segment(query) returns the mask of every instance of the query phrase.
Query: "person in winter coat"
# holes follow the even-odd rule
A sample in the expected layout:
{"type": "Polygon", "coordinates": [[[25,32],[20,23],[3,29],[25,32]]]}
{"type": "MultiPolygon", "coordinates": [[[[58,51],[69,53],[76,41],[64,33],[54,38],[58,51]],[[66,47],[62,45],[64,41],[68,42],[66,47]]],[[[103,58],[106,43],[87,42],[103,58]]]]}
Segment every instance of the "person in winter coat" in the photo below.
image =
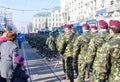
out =
{"type": "Polygon", "coordinates": [[[20,55],[16,55],[15,58],[15,62],[17,65],[14,71],[14,78],[13,82],[28,82],[27,79],[29,78],[29,74],[28,76],[25,72],[26,71],[24,65],[24,58],[20,55]]]}
{"type": "Polygon", "coordinates": [[[20,33],[18,33],[17,38],[18,43],[20,50],[21,48],[21,44],[24,39],[24,35],[20,33]]]}
{"type": "Polygon", "coordinates": [[[7,32],[4,32],[0,38],[0,43],[8,41],[7,40],[7,36],[6,38],[7,32]]]}
{"type": "Polygon", "coordinates": [[[0,65],[0,73],[1,77],[6,79],[8,81],[6,82],[11,82],[13,77],[13,70],[15,67],[14,61],[13,58],[14,60],[14,55],[18,52],[18,48],[16,44],[14,42],[16,38],[16,33],[12,31],[9,31],[6,36],[7,37],[7,41],[1,44],[0,47],[1,58],[0,65]]]}
{"type": "MultiPolygon", "coordinates": [[[[3,33],[3,31],[0,31],[0,44],[2,44],[2,43],[7,41],[7,40],[6,36],[7,32],[3,33]]],[[[2,78],[0,74],[0,82],[6,82],[6,79],[2,78]]],[[[1,59],[1,53],[0,55],[0,61],[1,59]]]]}

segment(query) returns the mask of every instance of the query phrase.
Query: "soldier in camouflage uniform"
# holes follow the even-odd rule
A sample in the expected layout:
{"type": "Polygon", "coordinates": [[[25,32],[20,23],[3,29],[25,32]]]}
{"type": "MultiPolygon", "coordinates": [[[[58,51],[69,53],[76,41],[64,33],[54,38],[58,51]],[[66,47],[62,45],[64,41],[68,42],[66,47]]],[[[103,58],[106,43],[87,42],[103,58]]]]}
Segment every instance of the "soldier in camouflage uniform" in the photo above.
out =
{"type": "Polygon", "coordinates": [[[52,33],[50,33],[49,36],[46,41],[46,45],[48,46],[48,56],[52,61],[52,59],[55,55],[56,49],[57,51],[56,44],[55,38],[54,38],[52,33]]]}
{"type": "Polygon", "coordinates": [[[94,25],[92,26],[91,27],[91,32],[93,33],[97,33],[98,32],[97,28],[98,27],[94,25]]]}
{"type": "Polygon", "coordinates": [[[75,67],[77,61],[78,63],[78,81],[76,82],[85,82],[85,78],[86,66],[86,62],[87,54],[86,56],[89,40],[90,42],[90,39],[92,36],[90,32],[90,28],[88,24],[84,24],[82,25],[83,33],[83,34],[78,37],[77,38],[74,44],[73,53],[74,61],[74,65],[75,67]]]}
{"type": "Polygon", "coordinates": [[[110,23],[110,33],[111,33],[113,37],[106,43],[104,43],[106,44],[102,46],[100,54],[100,57],[99,57],[101,61],[98,62],[100,71],[99,73],[100,73],[101,78],[98,79],[103,80],[102,82],[106,82],[106,77],[108,78],[108,82],[120,82],[120,21],[115,20],[111,20],[110,23]]]}
{"type": "Polygon", "coordinates": [[[103,44],[108,41],[111,37],[109,33],[108,32],[108,26],[107,22],[103,21],[105,20],[100,20],[99,23],[99,28],[98,26],[99,31],[98,29],[99,33],[95,34],[93,38],[91,40],[89,44],[88,51],[87,66],[88,70],[90,73],[90,80],[94,82],[97,82],[98,80],[99,74],[99,70],[97,68],[97,63],[94,62],[98,61],[99,57],[100,56],[96,57],[96,55],[99,55],[99,51],[103,44]]]}
{"type": "Polygon", "coordinates": [[[73,58],[72,54],[73,44],[72,39],[73,41],[74,35],[76,33],[72,33],[70,27],[71,29],[71,25],[65,25],[64,28],[65,32],[64,36],[62,36],[61,40],[61,44],[59,44],[59,49],[58,49],[61,55],[62,55],[63,61],[63,66],[65,66],[64,70],[65,68],[64,72],[65,71],[66,80],[67,79],[71,80],[70,81],[70,82],[74,82],[74,76],[73,63],[73,58]]]}
{"type": "MultiPolygon", "coordinates": [[[[72,47],[77,37],[81,35],[75,31],[77,30],[72,26],[73,28],[70,30],[74,33],[75,33],[74,37],[72,41],[73,42],[72,45],[72,47]]],[[[75,63],[73,67],[74,69],[74,73],[75,77],[74,75],[75,79],[78,75],[78,62],[72,62],[75,63]]],[[[77,57],[76,59],[78,59],[77,57]]]]}

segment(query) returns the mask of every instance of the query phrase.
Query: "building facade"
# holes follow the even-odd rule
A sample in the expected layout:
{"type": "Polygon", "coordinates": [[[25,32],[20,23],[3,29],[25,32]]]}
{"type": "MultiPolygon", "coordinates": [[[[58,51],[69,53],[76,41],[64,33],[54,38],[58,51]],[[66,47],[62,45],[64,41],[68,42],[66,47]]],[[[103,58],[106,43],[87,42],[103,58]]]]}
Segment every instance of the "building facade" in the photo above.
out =
{"type": "Polygon", "coordinates": [[[100,17],[102,17],[103,20],[103,17],[107,19],[107,18],[112,17],[110,18],[119,17],[120,15],[120,0],[61,0],[61,13],[63,14],[62,17],[62,22],[65,23],[75,23],[81,20],[87,20],[98,19],[99,21],[100,17]]]}
{"type": "Polygon", "coordinates": [[[12,9],[6,8],[0,8],[0,28],[1,28],[5,27],[5,23],[7,27],[9,26],[10,27],[11,22],[12,24],[12,9]]]}
{"type": "Polygon", "coordinates": [[[36,31],[44,29],[47,29],[52,30],[58,28],[62,26],[61,20],[61,16],[60,7],[55,7],[51,13],[47,12],[43,12],[35,15],[33,19],[33,30],[36,31]]]}

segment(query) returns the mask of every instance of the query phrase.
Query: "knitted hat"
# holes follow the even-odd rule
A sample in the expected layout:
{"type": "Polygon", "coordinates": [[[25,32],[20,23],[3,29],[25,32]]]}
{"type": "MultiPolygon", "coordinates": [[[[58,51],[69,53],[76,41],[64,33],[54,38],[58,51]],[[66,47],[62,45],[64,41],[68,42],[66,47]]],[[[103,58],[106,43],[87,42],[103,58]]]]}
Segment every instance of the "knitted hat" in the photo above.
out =
{"type": "Polygon", "coordinates": [[[17,54],[15,55],[15,59],[14,59],[16,64],[24,65],[24,59],[21,55],[17,54]]]}

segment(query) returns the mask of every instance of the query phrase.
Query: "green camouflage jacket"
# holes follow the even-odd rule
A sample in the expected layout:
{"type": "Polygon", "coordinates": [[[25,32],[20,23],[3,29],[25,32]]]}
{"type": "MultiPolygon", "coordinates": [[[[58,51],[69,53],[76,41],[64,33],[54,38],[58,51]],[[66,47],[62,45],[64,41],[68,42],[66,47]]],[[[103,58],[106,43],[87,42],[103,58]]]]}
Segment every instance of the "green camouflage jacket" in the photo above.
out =
{"type": "Polygon", "coordinates": [[[70,33],[66,33],[61,36],[61,40],[57,43],[58,45],[58,50],[61,55],[63,55],[65,52],[66,48],[69,43],[69,41],[71,37],[73,34],[71,31],[70,33]]]}
{"type": "Polygon", "coordinates": [[[100,69],[99,67],[100,72],[99,70],[100,75],[99,73],[101,79],[106,79],[106,76],[108,78],[109,76],[109,82],[119,82],[120,80],[120,34],[116,34],[115,36],[104,45],[103,46],[101,49],[100,56],[99,54],[99,59],[100,61],[98,62],[100,69]]]}
{"type": "Polygon", "coordinates": [[[68,44],[65,51],[64,55],[67,56],[72,56],[73,58],[73,46],[75,41],[78,36],[77,34],[73,33],[72,34],[72,39],[68,44]]]}
{"type": "Polygon", "coordinates": [[[86,59],[87,55],[86,57],[87,52],[88,44],[92,36],[93,35],[89,32],[84,32],[83,34],[78,37],[77,38],[74,44],[73,51],[74,62],[78,61],[76,59],[77,56],[78,58],[79,63],[81,60],[81,64],[84,60],[86,63],[86,59]]]}
{"type": "Polygon", "coordinates": [[[98,50],[99,52],[99,50],[102,46],[103,44],[109,40],[110,40],[111,37],[109,33],[107,32],[98,32],[100,33],[96,33],[94,36],[90,41],[87,53],[88,54],[87,63],[91,65],[92,65],[95,59],[97,52],[98,50]]]}
{"type": "Polygon", "coordinates": [[[46,44],[51,51],[55,51],[56,50],[56,46],[55,39],[51,34],[46,41],[46,44]]]}

